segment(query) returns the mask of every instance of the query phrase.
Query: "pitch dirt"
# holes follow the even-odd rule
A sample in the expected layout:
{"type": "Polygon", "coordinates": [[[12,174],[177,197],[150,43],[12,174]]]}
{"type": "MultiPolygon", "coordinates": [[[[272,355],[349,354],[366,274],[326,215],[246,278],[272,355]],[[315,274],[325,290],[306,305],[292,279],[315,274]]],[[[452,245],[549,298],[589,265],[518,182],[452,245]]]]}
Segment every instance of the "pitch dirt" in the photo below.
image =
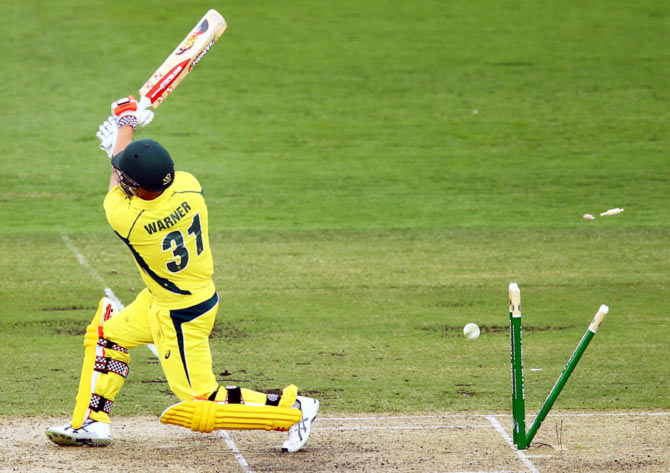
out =
{"type": "Polygon", "coordinates": [[[323,416],[317,419],[310,441],[303,450],[295,454],[281,454],[280,448],[286,434],[274,432],[217,432],[207,435],[197,434],[182,428],[162,425],[154,417],[116,418],[113,425],[114,442],[108,448],[60,447],[51,444],[44,435],[46,426],[66,423],[66,418],[0,418],[0,472],[145,472],[177,473],[328,472],[399,472],[556,473],[560,472],[595,473],[629,472],[666,473],[670,470],[670,450],[666,439],[670,427],[670,412],[570,412],[553,412],[543,424],[535,440],[535,446],[523,452],[516,451],[510,444],[511,417],[507,415],[455,414],[416,416],[323,416]]]}

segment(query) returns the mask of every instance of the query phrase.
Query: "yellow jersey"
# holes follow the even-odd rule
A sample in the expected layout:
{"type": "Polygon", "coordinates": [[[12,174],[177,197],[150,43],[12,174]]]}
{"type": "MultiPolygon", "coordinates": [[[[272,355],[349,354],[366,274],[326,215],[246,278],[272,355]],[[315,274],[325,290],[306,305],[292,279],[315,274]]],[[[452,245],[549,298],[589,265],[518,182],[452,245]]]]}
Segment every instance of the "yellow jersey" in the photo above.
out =
{"type": "Polygon", "coordinates": [[[128,247],[134,257],[142,278],[154,297],[158,306],[170,309],[178,309],[192,306],[212,297],[215,291],[212,279],[213,263],[208,235],[208,213],[201,186],[195,177],[185,172],[176,172],[173,184],[154,200],[144,200],[136,196],[128,197],[118,185],[108,192],[104,201],[104,208],[108,222],[119,237],[128,247]]]}

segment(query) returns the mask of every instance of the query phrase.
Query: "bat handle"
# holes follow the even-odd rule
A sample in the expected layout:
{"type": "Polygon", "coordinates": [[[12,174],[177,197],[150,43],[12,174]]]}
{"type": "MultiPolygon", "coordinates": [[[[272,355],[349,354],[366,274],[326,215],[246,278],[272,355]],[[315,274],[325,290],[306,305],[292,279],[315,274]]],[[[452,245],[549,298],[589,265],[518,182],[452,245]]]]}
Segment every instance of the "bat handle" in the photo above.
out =
{"type": "Polygon", "coordinates": [[[148,109],[152,104],[151,100],[147,97],[145,96],[141,96],[140,100],[138,103],[138,111],[142,111],[148,109]]]}

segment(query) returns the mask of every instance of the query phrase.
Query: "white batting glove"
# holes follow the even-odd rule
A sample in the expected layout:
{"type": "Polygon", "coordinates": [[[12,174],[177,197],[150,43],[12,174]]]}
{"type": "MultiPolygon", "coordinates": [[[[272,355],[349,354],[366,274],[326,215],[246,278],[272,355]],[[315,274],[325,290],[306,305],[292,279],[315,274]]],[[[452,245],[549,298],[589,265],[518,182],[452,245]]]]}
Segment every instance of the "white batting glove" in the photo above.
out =
{"type": "Polygon", "coordinates": [[[138,125],[143,127],[148,125],[154,119],[154,112],[148,109],[146,101],[138,102],[133,95],[117,100],[111,104],[111,108],[112,116],[115,118],[119,128],[126,126],[132,126],[134,131],[138,125]]]}
{"type": "Polygon", "coordinates": [[[111,160],[117,139],[118,133],[118,127],[116,120],[113,116],[109,116],[107,120],[101,124],[96,135],[100,141],[100,147],[108,156],[111,160]]]}

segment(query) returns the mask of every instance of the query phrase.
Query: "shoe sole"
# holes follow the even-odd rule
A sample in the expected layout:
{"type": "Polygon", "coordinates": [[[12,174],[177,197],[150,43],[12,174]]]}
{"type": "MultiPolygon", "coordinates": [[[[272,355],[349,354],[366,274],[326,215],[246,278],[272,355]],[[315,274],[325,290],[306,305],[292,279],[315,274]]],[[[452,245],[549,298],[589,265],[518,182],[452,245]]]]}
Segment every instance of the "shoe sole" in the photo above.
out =
{"type": "Polygon", "coordinates": [[[73,436],[51,431],[47,431],[46,434],[49,439],[55,444],[61,446],[80,446],[101,447],[105,447],[111,443],[111,439],[96,438],[88,439],[77,439],[73,436]]]}

